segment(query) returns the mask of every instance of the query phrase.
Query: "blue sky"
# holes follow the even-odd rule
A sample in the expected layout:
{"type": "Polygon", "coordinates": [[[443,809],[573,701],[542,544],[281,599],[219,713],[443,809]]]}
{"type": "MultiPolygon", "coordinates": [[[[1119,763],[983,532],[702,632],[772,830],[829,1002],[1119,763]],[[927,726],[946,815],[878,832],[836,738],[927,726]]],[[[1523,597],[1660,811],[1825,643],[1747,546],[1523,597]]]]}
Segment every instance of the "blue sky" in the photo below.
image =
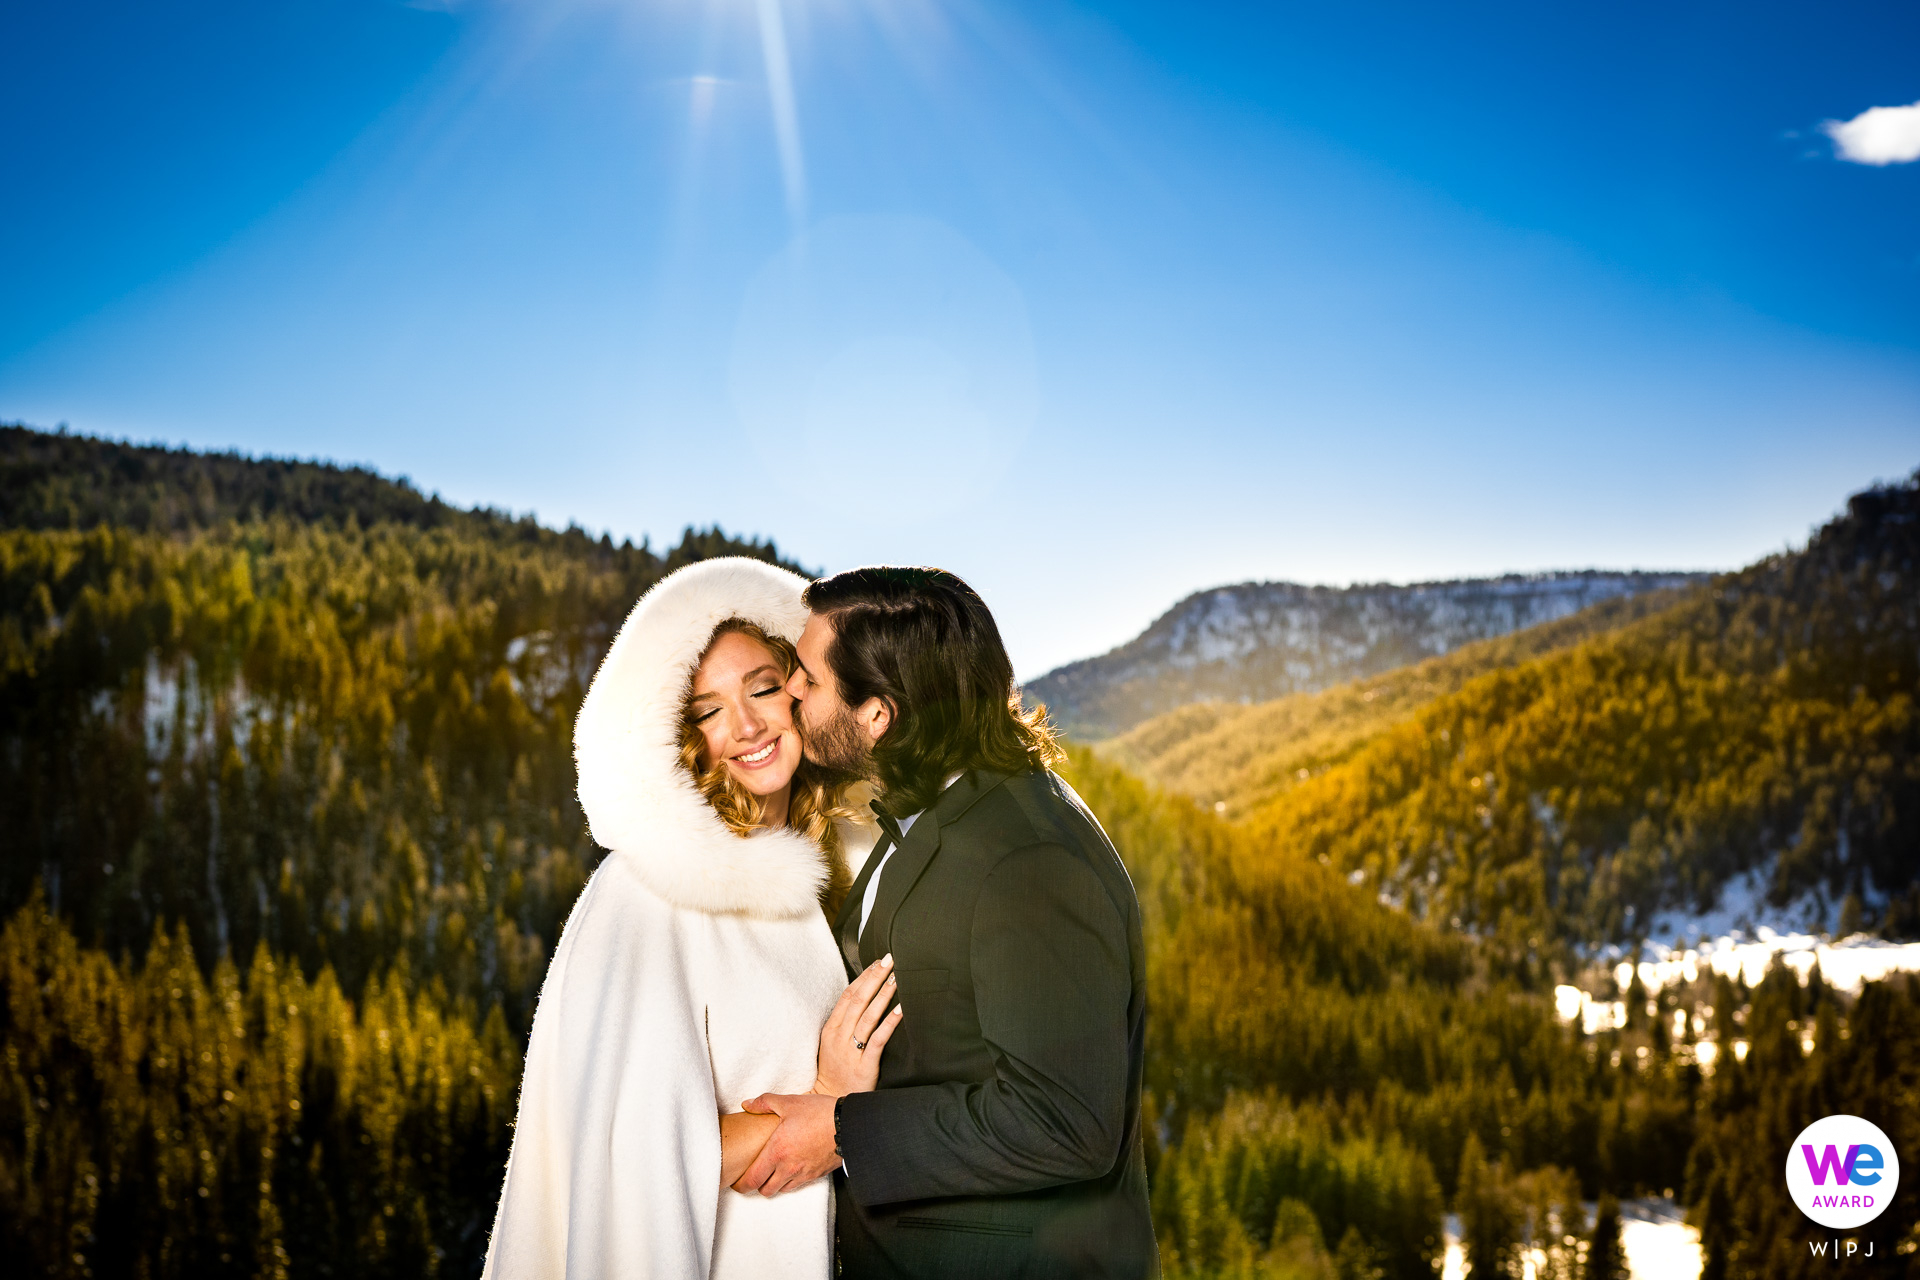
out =
{"type": "Polygon", "coordinates": [[[769,535],[811,565],[934,561],[971,578],[996,607],[1023,676],[1124,641],[1187,591],[1242,579],[1401,581],[1558,567],[1732,567],[1801,540],[1853,490],[1920,464],[1920,163],[1849,163],[1822,125],[1920,101],[1920,13],[1910,5],[1105,5],[919,0],[563,0],[405,5],[374,0],[75,2],[0,10],[0,172],[0,418],[125,437],[366,462],[449,497],[669,542],[689,522],[769,535]]]}

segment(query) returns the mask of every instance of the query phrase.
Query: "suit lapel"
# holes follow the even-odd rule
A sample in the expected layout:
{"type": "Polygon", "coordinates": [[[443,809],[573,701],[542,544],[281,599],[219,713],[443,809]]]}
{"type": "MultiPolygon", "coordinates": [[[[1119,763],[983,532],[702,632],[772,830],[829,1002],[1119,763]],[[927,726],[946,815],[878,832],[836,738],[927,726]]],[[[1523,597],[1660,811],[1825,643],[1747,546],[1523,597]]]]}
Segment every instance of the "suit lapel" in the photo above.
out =
{"type": "Polygon", "coordinates": [[[860,874],[851,885],[834,922],[834,934],[848,969],[850,978],[858,975],[862,968],[860,957],[859,926],[860,907],[869,883],[892,844],[890,837],[883,834],[880,841],[871,852],[865,861],[860,874]]]}
{"type": "MultiPolygon", "coordinates": [[[[943,791],[929,811],[917,819],[881,873],[873,910],[857,942],[857,965],[869,964],[891,950],[892,923],[895,914],[940,847],[942,828],[958,820],[977,800],[1006,780],[1006,776],[977,770],[968,772],[943,791]]],[[[856,928],[858,905],[854,906],[856,928]]]]}
{"type": "Polygon", "coordinates": [[[889,860],[880,879],[873,908],[865,928],[856,941],[858,963],[863,966],[874,962],[890,949],[885,940],[890,939],[892,917],[914,882],[918,879],[939,846],[940,828],[930,813],[915,822],[902,843],[889,860]]]}

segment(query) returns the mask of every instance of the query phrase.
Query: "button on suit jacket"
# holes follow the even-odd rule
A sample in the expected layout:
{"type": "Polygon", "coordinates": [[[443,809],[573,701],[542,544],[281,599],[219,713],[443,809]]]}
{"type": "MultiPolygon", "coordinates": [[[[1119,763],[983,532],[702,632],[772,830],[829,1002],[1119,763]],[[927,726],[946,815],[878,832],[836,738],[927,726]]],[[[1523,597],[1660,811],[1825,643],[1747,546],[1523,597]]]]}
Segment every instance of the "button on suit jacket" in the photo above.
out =
{"type": "Polygon", "coordinates": [[[841,1144],[848,1172],[835,1174],[840,1261],[849,1280],[1158,1275],[1157,1256],[1149,1214],[1140,1115],[1145,1014],[1145,976],[1140,913],[1130,880],[1100,826],[1069,786],[1049,771],[1008,776],[973,771],[949,787],[915,823],[880,874],[874,909],[862,931],[857,884],[835,926],[851,974],[891,951],[905,1015],[883,1055],[877,1091],[849,1096],[841,1103],[841,1144]]]}

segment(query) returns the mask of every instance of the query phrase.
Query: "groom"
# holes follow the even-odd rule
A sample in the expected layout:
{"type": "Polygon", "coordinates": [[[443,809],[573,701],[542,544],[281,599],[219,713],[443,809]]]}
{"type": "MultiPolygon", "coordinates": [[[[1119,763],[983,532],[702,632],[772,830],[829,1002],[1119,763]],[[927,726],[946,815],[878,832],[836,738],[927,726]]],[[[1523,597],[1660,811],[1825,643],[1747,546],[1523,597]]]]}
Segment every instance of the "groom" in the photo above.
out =
{"type": "Polygon", "coordinates": [[[851,975],[891,954],[904,1016],[882,1058],[878,1090],[841,1097],[769,1095],[746,1105],[783,1119],[741,1184],[774,1193],[832,1171],[836,1183],[838,1272],[851,1280],[1158,1275],[1140,1130],[1145,986],[1140,911],[1130,882],[1111,844],[1076,794],[1046,767],[1061,758],[1041,717],[1021,712],[1010,663],[988,608],[960,578],[939,569],[883,567],[853,570],[812,583],[793,683],[808,758],[876,780],[883,835],[852,887],[834,927],[851,975]]]}

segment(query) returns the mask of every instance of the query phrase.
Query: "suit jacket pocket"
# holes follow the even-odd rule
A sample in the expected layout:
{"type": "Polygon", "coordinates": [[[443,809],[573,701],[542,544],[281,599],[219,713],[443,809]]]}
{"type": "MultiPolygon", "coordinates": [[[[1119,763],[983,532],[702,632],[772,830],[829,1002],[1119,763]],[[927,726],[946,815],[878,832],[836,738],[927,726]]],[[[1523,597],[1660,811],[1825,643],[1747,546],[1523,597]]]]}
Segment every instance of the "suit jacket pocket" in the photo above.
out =
{"type": "Polygon", "coordinates": [[[945,969],[898,970],[895,975],[897,984],[896,995],[901,998],[946,990],[949,982],[949,971],[945,969]]]}
{"type": "Polygon", "coordinates": [[[1032,1233],[1031,1227],[969,1219],[941,1217],[926,1215],[903,1215],[897,1219],[898,1225],[904,1228],[932,1229],[982,1235],[1012,1237],[1029,1237],[1032,1233]]]}

